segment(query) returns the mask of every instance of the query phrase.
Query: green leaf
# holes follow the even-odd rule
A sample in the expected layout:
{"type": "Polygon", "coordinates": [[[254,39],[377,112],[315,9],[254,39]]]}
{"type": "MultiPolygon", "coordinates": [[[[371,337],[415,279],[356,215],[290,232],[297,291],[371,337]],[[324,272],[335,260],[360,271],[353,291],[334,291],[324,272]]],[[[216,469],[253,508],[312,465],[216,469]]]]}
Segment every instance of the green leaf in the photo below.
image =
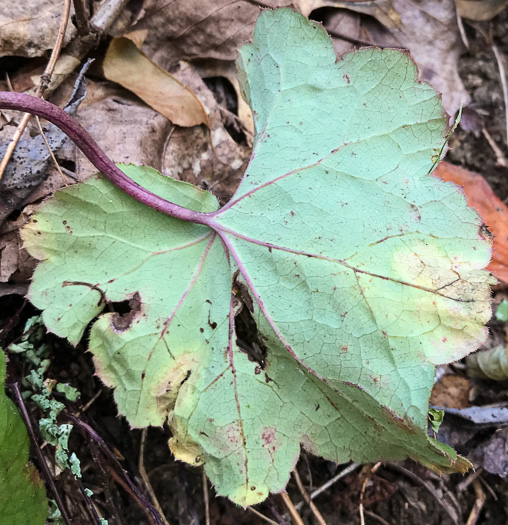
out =
{"type": "Polygon", "coordinates": [[[56,390],[59,392],[64,394],[65,396],[69,401],[74,402],[79,398],[80,394],[80,392],[75,388],[68,384],[64,383],[58,383],[56,386],[56,390]]]}
{"type": "Polygon", "coordinates": [[[445,413],[446,412],[442,409],[435,409],[431,408],[433,409],[429,409],[429,415],[430,423],[432,428],[435,433],[438,433],[440,427],[444,419],[445,413]]]}
{"type": "Polygon", "coordinates": [[[498,321],[503,322],[507,322],[508,320],[508,302],[506,299],[502,299],[500,303],[496,309],[495,316],[498,321]]]}
{"type": "Polygon", "coordinates": [[[48,511],[45,490],[37,472],[28,460],[29,450],[29,439],[26,429],[15,405],[5,394],[4,387],[6,371],[5,356],[0,348],[0,515],[2,525],[33,525],[44,524],[48,511]]]}
{"type": "Polygon", "coordinates": [[[256,137],[251,162],[233,199],[220,210],[213,195],[165,177],[148,168],[122,166],[127,175],[150,191],[180,205],[209,214],[208,226],[186,223],[142,206],[99,176],[59,192],[40,209],[23,234],[28,251],[43,261],[37,268],[29,294],[49,329],[77,344],[92,319],[90,342],[97,373],[114,390],[118,408],[135,428],[169,421],[174,433],[170,445],[177,458],[204,466],[218,493],[249,506],[284,488],[302,447],[336,462],[394,460],[410,457],[436,469],[465,471],[469,462],[427,435],[428,400],[433,383],[434,365],[461,358],[485,342],[492,277],[484,269],[491,257],[491,246],[482,234],[482,222],[457,186],[427,174],[447,135],[446,119],[437,93],[418,80],[416,67],[407,54],[394,50],[365,49],[347,54],[337,64],[330,39],[320,25],[310,22],[290,8],[262,12],[257,24],[253,44],[242,48],[239,64],[242,87],[255,117],[256,137]],[[102,313],[108,304],[129,300],[129,314],[102,313]]]}

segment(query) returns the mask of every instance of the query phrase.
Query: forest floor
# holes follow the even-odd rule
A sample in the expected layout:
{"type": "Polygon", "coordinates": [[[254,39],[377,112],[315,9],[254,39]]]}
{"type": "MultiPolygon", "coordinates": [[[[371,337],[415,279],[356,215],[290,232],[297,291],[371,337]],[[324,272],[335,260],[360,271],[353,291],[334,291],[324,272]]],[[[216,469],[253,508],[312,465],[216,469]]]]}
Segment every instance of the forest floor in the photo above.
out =
{"type": "MultiPolygon", "coordinates": [[[[231,196],[248,162],[252,144],[252,124],[237,91],[233,64],[238,46],[249,40],[259,7],[276,7],[275,2],[193,0],[168,2],[148,0],[123,2],[117,16],[110,15],[109,27],[92,35],[89,28],[76,29],[80,16],[72,18],[60,52],[66,59],[54,75],[46,99],[64,106],[85,58],[96,59],[86,74],[89,90],[76,115],[113,160],[151,165],[168,175],[213,191],[223,203],[231,196]],[[148,57],[195,92],[208,109],[211,132],[205,126],[172,122],[168,116],[174,108],[151,107],[140,99],[150,95],[129,85],[122,87],[110,80],[115,74],[102,63],[112,38],[133,32],[144,41],[142,49],[148,57]],[[210,135],[215,149],[211,155],[210,135]]],[[[386,524],[395,525],[505,525],[508,521],[508,419],[499,423],[489,410],[508,408],[508,382],[469,376],[465,361],[439,368],[432,404],[460,411],[447,413],[437,437],[474,462],[476,469],[466,474],[439,475],[412,461],[374,465],[338,465],[303,452],[296,468],[308,494],[326,486],[313,500],[326,525],[386,524]],[[460,410],[479,406],[479,418],[469,421],[460,410]]],[[[508,82],[508,8],[482,22],[466,10],[457,18],[454,1],[395,1],[363,2],[363,13],[354,6],[331,7],[332,2],[296,2],[297,7],[325,25],[338,53],[362,44],[408,48],[426,79],[443,93],[444,108],[454,117],[461,102],[465,102],[461,123],[450,140],[446,161],[483,176],[503,204],[508,203],[507,118],[501,71],[508,82]],[[394,24],[395,11],[401,19],[394,24]]],[[[281,496],[275,494],[253,509],[242,509],[216,494],[201,469],[174,460],[168,448],[169,428],[130,429],[124,417],[119,417],[112,393],[96,375],[85,337],[76,347],[47,332],[37,343],[47,345],[50,363],[45,377],[74,386],[81,394],[74,404],[55,394],[66,405],[59,422],[69,422],[68,414],[79,414],[79,419],[95,431],[93,435],[77,422],[69,440],[69,452],[75,452],[81,462],[82,484],[94,492],[95,511],[111,525],[155,524],[145,502],[155,499],[171,525],[225,525],[293,522],[281,496]],[[139,499],[116,464],[103,454],[106,444],[146,500],[139,499]]],[[[22,248],[19,230],[43,199],[65,184],[87,178],[95,170],[69,141],[55,153],[66,180],[43,152],[30,159],[40,164],[43,175],[18,171],[0,182],[0,343],[4,349],[21,339],[27,320],[41,313],[25,299],[35,262],[22,248]]],[[[0,89],[34,93],[58,32],[63,1],[40,0],[40,16],[28,21],[13,7],[0,16],[0,89]],[[17,30],[6,31],[9,24],[17,30]]],[[[73,473],[55,468],[53,446],[42,448],[73,525],[96,523],[73,473]]],[[[286,490],[305,524],[320,523],[312,509],[304,502],[293,475],[286,490]]],[[[4,152],[21,118],[16,112],[0,112],[0,153],[4,152]]],[[[487,349],[506,342],[508,323],[492,318],[487,349]]],[[[10,354],[9,374],[19,380],[28,368],[21,355],[10,354]]],[[[492,297],[495,308],[507,295],[508,284],[500,278],[492,297]]],[[[84,19],[89,21],[100,2],[76,2],[86,7],[84,19]]],[[[42,415],[31,401],[27,401],[34,423],[42,415]]],[[[15,4],[33,10],[34,1],[20,0],[15,4]]],[[[29,125],[32,135],[37,133],[34,123],[29,125]]]]}

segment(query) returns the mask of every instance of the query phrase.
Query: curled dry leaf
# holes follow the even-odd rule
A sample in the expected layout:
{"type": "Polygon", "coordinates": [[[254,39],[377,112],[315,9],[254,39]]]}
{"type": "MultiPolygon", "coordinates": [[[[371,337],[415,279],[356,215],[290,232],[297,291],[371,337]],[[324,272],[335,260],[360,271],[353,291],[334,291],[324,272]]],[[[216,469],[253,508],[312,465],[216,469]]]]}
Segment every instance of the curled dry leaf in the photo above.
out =
{"type": "Polygon", "coordinates": [[[154,63],[138,49],[133,41],[125,37],[118,37],[111,42],[103,62],[103,71],[106,78],[119,84],[137,95],[154,109],[179,126],[195,126],[201,124],[209,125],[208,117],[202,104],[193,92],[169,73],[154,63]]]}
{"type": "Polygon", "coordinates": [[[447,181],[451,181],[463,187],[470,206],[477,210],[487,226],[489,231],[494,235],[492,260],[487,269],[491,271],[499,280],[508,283],[508,208],[495,194],[490,186],[481,174],[469,171],[446,162],[440,162],[433,174],[447,181]]]}
{"type": "Polygon", "coordinates": [[[468,376],[473,377],[486,378],[498,381],[504,381],[508,380],[508,347],[505,343],[467,356],[466,361],[468,376]]]}

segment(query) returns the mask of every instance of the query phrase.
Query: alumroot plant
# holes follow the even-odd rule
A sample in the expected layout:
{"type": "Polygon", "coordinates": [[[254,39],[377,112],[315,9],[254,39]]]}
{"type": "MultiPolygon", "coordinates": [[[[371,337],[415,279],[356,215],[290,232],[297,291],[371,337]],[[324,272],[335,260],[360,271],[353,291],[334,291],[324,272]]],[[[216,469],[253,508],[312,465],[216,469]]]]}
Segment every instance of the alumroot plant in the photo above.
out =
{"type": "Polygon", "coordinates": [[[395,50],[361,49],[336,60],[331,41],[322,27],[287,7],[261,13],[252,44],[241,48],[238,69],[243,92],[253,111],[256,135],[251,161],[232,200],[220,209],[214,195],[145,167],[115,166],[71,119],[44,103],[22,95],[2,94],[0,106],[21,109],[44,116],[65,130],[103,174],[58,192],[42,206],[23,232],[26,249],[39,260],[28,297],[41,310],[48,329],[76,344],[93,320],[89,343],[98,375],[114,392],[119,411],[135,427],[169,423],[174,433],[169,445],[177,458],[193,464],[203,464],[217,491],[241,505],[251,505],[284,488],[302,447],[331,460],[364,462],[413,458],[438,470],[464,471],[470,463],[427,435],[428,401],[436,365],[459,359],[480,346],[486,338],[492,277],[484,270],[491,257],[490,240],[482,235],[482,220],[467,204],[461,188],[427,174],[446,140],[447,124],[438,94],[418,79],[417,69],[408,54],[395,50]],[[128,300],[129,314],[103,313],[108,303],[128,300]]]}

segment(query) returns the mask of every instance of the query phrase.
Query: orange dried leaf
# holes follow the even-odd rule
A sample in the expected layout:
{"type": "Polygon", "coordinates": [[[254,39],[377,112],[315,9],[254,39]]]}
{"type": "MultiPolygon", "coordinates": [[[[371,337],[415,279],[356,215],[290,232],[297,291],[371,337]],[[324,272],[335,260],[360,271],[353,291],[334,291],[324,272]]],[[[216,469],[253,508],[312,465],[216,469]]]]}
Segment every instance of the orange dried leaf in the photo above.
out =
{"type": "Polygon", "coordinates": [[[469,171],[446,162],[441,162],[433,173],[444,180],[453,182],[463,187],[468,201],[468,205],[476,209],[486,224],[489,230],[494,236],[492,261],[487,268],[501,281],[508,283],[508,208],[495,194],[490,186],[481,174],[469,171]]]}

